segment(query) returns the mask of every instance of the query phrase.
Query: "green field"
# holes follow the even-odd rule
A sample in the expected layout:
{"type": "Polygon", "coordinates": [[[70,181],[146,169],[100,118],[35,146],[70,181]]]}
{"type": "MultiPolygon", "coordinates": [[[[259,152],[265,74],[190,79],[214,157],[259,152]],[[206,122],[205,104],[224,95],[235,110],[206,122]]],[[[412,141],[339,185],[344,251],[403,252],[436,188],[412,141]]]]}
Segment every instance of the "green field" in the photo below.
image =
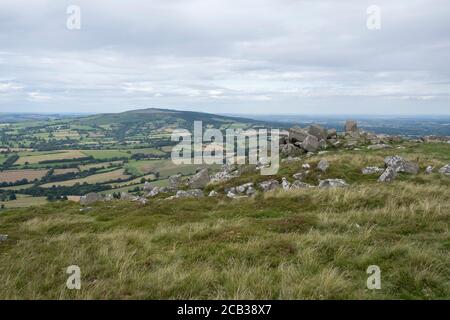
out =
{"type": "Polygon", "coordinates": [[[91,156],[97,159],[104,160],[102,159],[121,158],[128,158],[132,156],[128,153],[124,151],[116,150],[83,150],[82,152],[87,156],[91,156]]]}
{"type": "Polygon", "coordinates": [[[24,156],[20,156],[20,158],[14,163],[18,165],[31,164],[36,164],[42,161],[62,160],[82,158],[87,157],[84,153],[78,150],[69,150],[71,151],[66,151],[54,152],[45,154],[45,153],[38,154],[28,153],[24,156]]]}
{"type": "Polygon", "coordinates": [[[16,186],[4,187],[0,188],[0,190],[17,190],[26,189],[31,187],[35,184],[31,183],[29,184],[20,185],[16,186]]]}
{"type": "Polygon", "coordinates": [[[158,173],[160,178],[166,178],[172,175],[179,173],[186,175],[195,173],[197,168],[200,166],[196,165],[176,165],[169,159],[165,160],[151,160],[129,161],[126,167],[129,172],[136,175],[142,175],[150,173],[158,173]]]}
{"type": "Polygon", "coordinates": [[[3,202],[0,202],[0,205],[4,205],[4,207],[8,209],[17,208],[24,208],[32,206],[41,206],[47,203],[48,203],[45,197],[35,197],[19,195],[16,200],[7,201],[3,202]]]}
{"type": "Polygon", "coordinates": [[[72,186],[76,184],[82,184],[86,183],[91,184],[102,183],[111,181],[119,179],[126,179],[130,176],[125,175],[123,169],[118,169],[112,171],[96,174],[91,175],[84,178],[68,180],[60,182],[53,182],[41,185],[41,187],[46,188],[50,188],[54,186],[54,185],[59,186],[72,186]]]}

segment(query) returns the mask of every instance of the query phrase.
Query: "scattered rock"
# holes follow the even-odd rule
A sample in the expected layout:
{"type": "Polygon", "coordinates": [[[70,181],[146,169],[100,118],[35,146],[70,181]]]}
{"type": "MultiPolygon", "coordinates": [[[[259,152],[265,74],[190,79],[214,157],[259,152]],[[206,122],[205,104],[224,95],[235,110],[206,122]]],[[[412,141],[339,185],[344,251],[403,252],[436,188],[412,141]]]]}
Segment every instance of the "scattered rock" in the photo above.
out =
{"type": "Polygon", "coordinates": [[[176,195],[173,197],[178,198],[197,198],[204,197],[204,194],[202,190],[198,189],[193,189],[191,190],[186,190],[188,191],[181,190],[177,191],[176,195]]]}
{"type": "Polygon", "coordinates": [[[287,191],[288,190],[290,189],[291,185],[289,181],[284,177],[282,179],[282,186],[283,190],[287,191]]]}
{"type": "Polygon", "coordinates": [[[208,197],[213,197],[218,196],[218,192],[217,192],[213,190],[209,193],[208,197]]]}
{"type": "Polygon", "coordinates": [[[324,139],[322,140],[326,140],[328,135],[327,130],[321,126],[316,124],[313,124],[309,126],[308,131],[309,134],[315,137],[319,140],[324,139]]]}
{"type": "Polygon", "coordinates": [[[237,198],[237,195],[231,191],[228,191],[227,194],[228,199],[229,198],[234,198],[232,199],[237,198]]]}
{"type": "Polygon", "coordinates": [[[135,201],[139,198],[127,192],[122,192],[120,196],[120,199],[126,201],[135,201]]]}
{"type": "Polygon", "coordinates": [[[310,188],[314,187],[310,185],[299,180],[295,180],[297,181],[294,181],[291,185],[290,189],[298,189],[310,188]]]}
{"type": "Polygon", "coordinates": [[[397,176],[397,172],[395,168],[391,167],[387,167],[384,172],[379,178],[378,181],[383,182],[390,182],[394,180],[397,176]]]}
{"type": "Polygon", "coordinates": [[[327,179],[323,180],[320,180],[319,183],[319,188],[330,188],[343,187],[347,187],[348,185],[344,180],[340,179],[327,179]]]}
{"type": "Polygon", "coordinates": [[[337,138],[337,130],[335,128],[331,128],[333,129],[328,130],[328,133],[327,138],[329,139],[333,139],[337,138]]]}
{"type": "Polygon", "coordinates": [[[303,180],[309,173],[308,169],[307,171],[301,172],[299,172],[293,175],[292,177],[296,180],[303,180]]]}
{"type": "Polygon", "coordinates": [[[80,197],[80,204],[84,206],[85,205],[89,205],[97,202],[102,200],[102,196],[94,192],[90,192],[90,193],[80,197]]]}
{"type": "Polygon", "coordinates": [[[199,188],[204,188],[211,180],[208,173],[208,169],[204,168],[206,169],[202,169],[188,180],[187,184],[190,188],[194,189],[199,188]]]}
{"type": "Polygon", "coordinates": [[[329,162],[325,159],[321,159],[318,164],[317,167],[317,168],[323,172],[326,172],[329,167],[329,162]]]}
{"type": "Polygon", "coordinates": [[[6,241],[8,239],[8,235],[4,234],[0,234],[0,241],[6,241]]]}
{"type": "Polygon", "coordinates": [[[246,194],[249,196],[256,194],[256,191],[253,186],[251,186],[247,188],[246,194]]]}
{"type": "Polygon", "coordinates": [[[302,145],[303,149],[309,152],[315,152],[318,150],[319,146],[319,142],[318,138],[312,135],[308,135],[305,140],[304,140],[302,145]]]}
{"type": "Polygon", "coordinates": [[[356,132],[358,130],[357,123],[357,122],[351,120],[347,120],[345,124],[344,132],[356,132]]]}
{"type": "Polygon", "coordinates": [[[251,183],[247,183],[236,187],[235,188],[236,193],[241,194],[246,192],[246,191],[249,187],[253,187],[253,182],[249,182],[251,183]]]}
{"type": "Polygon", "coordinates": [[[419,172],[419,168],[418,164],[408,161],[404,160],[402,157],[398,156],[390,156],[385,158],[385,162],[386,166],[391,167],[393,167],[396,171],[397,172],[401,172],[413,174],[418,174],[419,172]]]}
{"type": "Polygon", "coordinates": [[[425,173],[428,174],[434,173],[433,172],[433,168],[434,170],[433,166],[427,166],[426,170],[425,168],[425,173]]]}
{"type": "Polygon", "coordinates": [[[84,208],[80,208],[79,211],[82,212],[87,212],[92,210],[92,207],[82,207],[84,208]]]}
{"type": "Polygon", "coordinates": [[[311,168],[310,164],[303,164],[302,167],[304,169],[310,169],[311,168]]]}
{"type": "Polygon", "coordinates": [[[294,142],[292,143],[299,142],[303,142],[306,138],[308,134],[304,129],[298,127],[294,127],[289,129],[289,141],[294,142]]]}
{"type": "Polygon", "coordinates": [[[287,156],[296,157],[301,155],[304,153],[303,149],[300,148],[295,146],[294,144],[289,143],[282,146],[281,151],[280,151],[282,156],[287,157],[287,156]]]}
{"type": "Polygon", "coordinates": [[[439,168],[439,173],[447,175],[450,175],[450,164],[448,164],[446,165],[440,169],[439,168]]]}
{"type": "Polygon", "coordinates": [[[175,187],[179,187],[182,183],[182,176],[179,172],[179,174],[173,175],[168,178],[170,185],[170,186],[175,187]]]}
{"type": "Polygon", "coordinates": [[[279,182],[276,180],[270,180],[262,182],[259,185],[263,191],[264,192],[270,191],[278,188],[279,186],[279,182]]]}
{"type": "Polygon", "coordinates": [[[386,170],[385,169],[377,167],[367,167],[362,169],[362,174],[366,175],[373,174],[377,174],[382,173],[386,170]]]}
{"type": "Polygon", "coordinates": [[[149,197],[153,197],[159,194],[160,192],[160,188],[158,187],[154,187],[148,194],[147,196],[149,197]]]}
{"type": "Polygon", "coordinates": [[[213,182],[224,182],[229,180],[240,175],[239,171],[235,165],[223,165],[222,167],[222,171],[218,172],[210,178],[212,183],[213,182]]]}
{"type": "Polygon", "coordinates": [[[143,187],[143,191],[145,192],[149,192],[153,190],[154,186],[148,182],[145,182],[143,187]]]}
{"type": "Polygon", "coordinates": [[[290,162],[294,162],[302,160],[300,157],[293,157],[289,156],[286,158],[281,160],[282,163],[290,162]]]}

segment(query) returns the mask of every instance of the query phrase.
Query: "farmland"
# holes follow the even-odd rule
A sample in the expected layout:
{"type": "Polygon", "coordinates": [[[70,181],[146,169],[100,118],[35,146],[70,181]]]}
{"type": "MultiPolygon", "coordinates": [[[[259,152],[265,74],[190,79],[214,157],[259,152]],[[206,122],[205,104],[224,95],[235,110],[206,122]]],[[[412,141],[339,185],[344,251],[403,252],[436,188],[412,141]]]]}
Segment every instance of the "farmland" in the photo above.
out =
{"type": "MultiPolygon", "coordinates": [[[[252,120],[225,117],[200,113],[158,109],[146,109],[114,114],[109,114],[79,117],[19,117],[18,121],[0,125],[0,194],[6,199],[13,195],[23,197],[45,197],[52,201],[71,196],[79,196],[91,190],[104,193],[142,190],[143,181],[151,181],[155,185],[163,186],[168,184],[167,177],[179,173],[186,177],[195,173],[199,166],[195,165],[174,165],[170,159],[170,154],[175,142],[171,141],[170,135],[175,128],[192,129],[193,120],[204,120],[208,127],[224,128],[228,127],[251,128],[256,122],[252,120]]],[[[21,200],[24,204],[33,202],[29,200],[21,200]]]]}
{"type": "Polygon", "coordinates": [[[69,151],[65,151],[39,154],[33,155],[35,154],[29,153],[23,156],[20,156],[16,163],[17,165],[30,164],[34,164],[43,162],[47,162],[63,160],[83,158],[86,157],[86,154],[80,151],[76,150],[69,151]]]}
{"type": "MultiPolygon", "coordinates": [[[[362,144],[356,148],[328,148],[321,153],[303,154],[297,159],[282,158],[280,170],[270,177],[262,176],[250,166],[238,167],[239,174],[229,180],[210,182],[201,191],[203,198],[181,198],[169,188],[154,196],[145,196],[149,184],[157,189],[173,185],[168,177],[179,173],[184,182],[205,165],[175,165],[169,157],[173,146],[169,133],[176,124],[189,129],[191,121],[198,116],[188,113],[172,118],[173,113],[143,112],[114,115],[90,116],[83,119],[51,119],[43,123],[38,121],[14,123],[0,128],[2,143],[0,157],[0,234],[8,234],[8,240],[0,245],[1,298],[47,298],[224,299],[373,299],[446,299],[449,295],[448,269],[450,177],[437,171],[450,161],[450,143],[427,143],[411,140],[389,142],[389,147],[373,150],[362,144]],[[383,164],[386,157],[396,154],[418,165],[418,174],[400,173],[392,183],[379,183],[377,175],[361,173],[364,167],[383,164]],[[82,266],[84,276],[83,289],[76,292],[65,290],[64,268],[74,263],[82,266]],[[294,184],[293,178],[298,172],[306,173],[303,182],[311,187],[296,189],[261,190],[260,183],[269,179],[294,184]],[[368,265],[378,265],[383,271],[383,290],[371,291],[366,289],[366,270],[368,265]],[[250,196],[230,197],[227,190],[253,182],[257,192],[250,196]],[[344,188],[319,188],[321,179],[343,179],[349,184],[344,188]],[[105,199],[88,204],[79,203],[82,196],[91,192],[105,199]],[[318,168],[323,159],[330,165],[324,172],[318,168]],[[425,173],[428,166],[436,168],[432,173],[425,173]],[[213,190],[217,195],[207,197],[213,190]]],[[[234,123],[210,116],[208,126],[220,128],[247,128],[257,124],[234,123]]],[[[185,182],[177,186],[180,193],[191,191],[185,182]]],[[[210,175],[219,170],[219,165],[210,165],[210,175]]]]}
{"type": "Polygon", "coordinates": [[[41,185],[44,188],[49,188],[55,186],[53,185],[60,186],[72,186],[76,184],[94,184],[108,182],[117,180],[122,179],[126,179],[130,177],[124,173],[124,169],[120,169],[112,171],[103,173],[91,175],[85,178],[69,180],[64,181],[60,182],[54,182],[41,185]]]}
{"type": "Polygon", "coordinates": [[[22,170],[9,170],[1,172],[0,173],[0,182],[14,182],[25,179],[29,181],[32,181],[36,179],[38,180],[45,176],[48,170],[39,170],[26,169],[22,170]]]}

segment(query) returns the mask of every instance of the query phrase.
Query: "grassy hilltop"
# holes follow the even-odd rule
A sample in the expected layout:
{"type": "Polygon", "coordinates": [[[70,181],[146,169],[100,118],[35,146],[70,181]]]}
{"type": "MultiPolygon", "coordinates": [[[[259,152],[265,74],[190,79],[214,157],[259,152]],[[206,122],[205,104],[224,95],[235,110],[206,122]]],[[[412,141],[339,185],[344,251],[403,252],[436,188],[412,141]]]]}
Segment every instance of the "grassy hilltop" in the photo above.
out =
{"type": "MultiPolygon", "coordinates": [[[[450,295],[450,191],[450,177],[438,173],[424,174],[425,166],[432,165],[439,167],[450,163],[450,145],[441,143],[429,144],[404,143],[404,148],[373,151],[335,151],[300,161],[284,163],[276,178],[291,177],[305,163],[310,163],[312,172],[308,182],[316,185],[319,178],[343,178],[351,185],[347,188],[323,189],[318,188],[260,193],[255,198],[229,199],[224,196],[199,199],[152,199],[146,206],[134,202],[118,201],[103,202],[93,205],[90,211],[80,212],[80,204],[65,202],[50,203],[44,206],[9,210],[0,213],[0,234],[9,234],[8,240],[0,243],[0,298],[53,299],[87,298],[188,299],[394,299],[447,299],[450,295]],[[384,184],[377,182],[378,175],[361,175],[361,168],[372,165],[381,166],[385,156],[395,154],[419,163],[421,173],[417,175],[402,174],[394,182],[384,184]],[[80,266],[82,274],[82,287],[80,291],[66,289],[66,267],[74,264],[80,266]],[[367,290],[368,265],[378,265],[381,269],[382,290],[367,290]],[[330,168],[325,174],[316,169],[318,161],[324,158],[330,162],[330,168]]],[[[238,178],[208,188],[220,190],[229,185],[269,179],[256,173],[247,173],[238,178]]]]}

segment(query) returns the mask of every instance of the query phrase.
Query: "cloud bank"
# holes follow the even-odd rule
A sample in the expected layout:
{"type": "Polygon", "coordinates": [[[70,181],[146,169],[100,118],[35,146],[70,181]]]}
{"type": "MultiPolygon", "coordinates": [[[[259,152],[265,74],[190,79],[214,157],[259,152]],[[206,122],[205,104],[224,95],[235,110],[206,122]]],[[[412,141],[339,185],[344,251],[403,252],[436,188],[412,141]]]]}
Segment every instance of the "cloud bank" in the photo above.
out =
{"type": "Polygon", "coordinates": [[[0,4],[0,112],[108,112],[147,107],[159,107],[230,113],[286,113],[330,114],[343,113],[376,114],[450,114],[450,7],[446,0],[375,1],[381,10],[381,30],[369,30],[366,26],[367,8],[375,2],[360,0],[335,1],[321,0],[205,0],[97,1],[3,0],[0,4]],[[81,29],[69,30],[66,25],[69,16],[66,11],[69,5],[78,5],[81,10],[81,29]]]}

